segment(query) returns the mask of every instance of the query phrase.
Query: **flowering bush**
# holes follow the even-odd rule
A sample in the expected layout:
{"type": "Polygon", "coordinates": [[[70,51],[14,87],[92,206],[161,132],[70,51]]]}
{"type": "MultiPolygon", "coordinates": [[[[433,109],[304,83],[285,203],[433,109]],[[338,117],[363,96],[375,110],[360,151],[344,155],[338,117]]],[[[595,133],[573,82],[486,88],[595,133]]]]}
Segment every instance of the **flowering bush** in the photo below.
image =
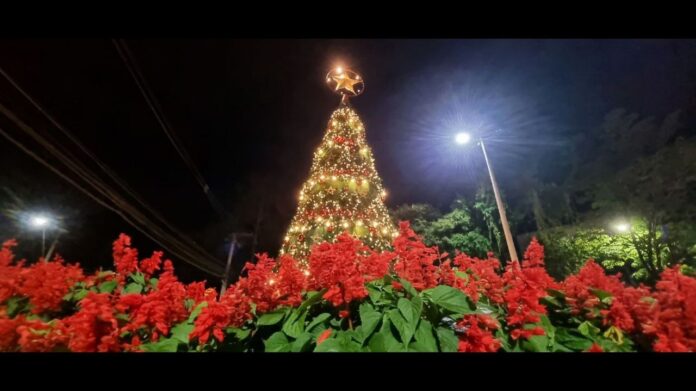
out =
{"type": "Polygon", "coordinates": [[[201,281],[186,285],[178,281],[171,262],[159,251],[141,260],[127,235],[120,235],[113,245],[114,271],[100,271],[87,276],[78,264],[66,264],[61,258],[48,262],[42,259],[31,265],[13,259],[14,240],[5,242],[0,250],[0,351],[145,352],[236,351],[299,352],[303,351],[378,352],[469,352],[524,351],[547,352],[696,351],[696,279],[680,273],[678,266],[664,271],[655,287],[626,287],[617,276],[607,276],[601,267],[591,260],[576,274],[557,282],[545,271],[543,246],[533,239],[521,262],[511,262],[503,267],[490,253],[485,260],[458,253],[453,258],[434,247],[427,247],[405,221],[391,251],[375,252],[347,233],[340,235],[335,243],[322,243],[313,248],[306,267],[286,255],[277,260],[259,254],[257,263],[245,265],[246,274],[221,295],[201,281]]]}

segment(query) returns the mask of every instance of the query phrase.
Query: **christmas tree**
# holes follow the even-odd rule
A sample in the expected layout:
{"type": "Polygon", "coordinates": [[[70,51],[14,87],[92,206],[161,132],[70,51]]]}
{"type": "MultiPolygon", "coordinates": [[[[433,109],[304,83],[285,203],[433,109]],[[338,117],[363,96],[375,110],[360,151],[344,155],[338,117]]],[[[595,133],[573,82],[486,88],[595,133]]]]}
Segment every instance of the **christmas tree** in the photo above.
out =
{"type": "Polygon", "coordinates": [[[349,98],[357,96],[364,91],[364,82],[358,74],[350,70],[338,68],[327,74],[327,83],[334,91],[342,96],[341,104],[332,114],[322,141],[314,155],[309,177],[300,190],[298,209],[284,239],[281,254],[287,253],[301,262],[305,262],[312,245],[327,241],[332,243],[341,232],[347,232],[361,240],[372,249],[383,250],[388,248],[397,231],[390,218],[384,203],[387,194],[376,171],[373,155],[365,137],[365,128],[358,115],[350,105],[349,98]]]}

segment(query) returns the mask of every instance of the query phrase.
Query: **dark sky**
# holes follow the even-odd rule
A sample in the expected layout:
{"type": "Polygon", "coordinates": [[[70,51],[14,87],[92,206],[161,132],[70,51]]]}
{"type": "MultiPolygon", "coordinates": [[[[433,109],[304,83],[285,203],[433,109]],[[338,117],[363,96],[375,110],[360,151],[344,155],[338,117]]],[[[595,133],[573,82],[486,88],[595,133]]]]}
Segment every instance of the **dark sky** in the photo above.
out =
{"type": "MultiPolygon", "coordinates": [[[[469,194],[484,176],[479,153],[453,148],[451,138],[460,128],[493,135],[488,147],[503,189],[514,197],[516,176],[541,154],[558,163],[549,166],[548,177],[562,176],[564,149],[572,135],[598,125],[609,110],[619,107],[659,118],[679,108],[693,124],[696,71],[696,40],[127,40],[129,46],[170,123],[215,194],[236,219],[231,228],[241,230],[253,224],[262,199],[264,215],[258,249],[275,253],[296,206],[296,195],[309,170],[312,153],[322,136],[329,116],[340,100],[324,86],[324,74],[338,62],[361,72],[366,82],[366,93],[352,101],[366,125],[368,140],[375,152],[377,167],[389,194],[389,207],[407,202],[430,202],[445,208],[457,193],[469,194]]],[[[171,223],[201,243],[223,261],[222,240],[226,232],[194,178],[162,131],[111,41],[105,40],[0,41],[0,66],[171,223]]],[[[70,228],[59,249],[67,259],[87,265],[109,265],[110,244],[120,231],[132,234],[144,254],[158,247],[113,213],[101,207],[4,140],[0,140],[3,185],[20,194],[28,209],[47,209],[63,215],[70,228]]],[[[4,79],[0,79],[0,102],[61,145],[69,145],[4,79]]],[[[34,236],[3,217],[1,234],[31,242],[34,236]]],[[[200,278],[191,268],[179,261],[176,265],[185,277],[200,278]]],[[[21,134],[3,118],[0,126],[15,136],[21,134]]]]}

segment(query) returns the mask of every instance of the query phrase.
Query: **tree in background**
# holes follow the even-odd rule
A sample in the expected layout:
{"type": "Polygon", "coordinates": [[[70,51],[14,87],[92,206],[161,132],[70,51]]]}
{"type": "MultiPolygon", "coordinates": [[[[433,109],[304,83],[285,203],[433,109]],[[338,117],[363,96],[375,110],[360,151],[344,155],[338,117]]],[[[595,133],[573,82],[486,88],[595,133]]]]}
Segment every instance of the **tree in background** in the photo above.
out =
{"type": "Polygon", "coordinates": [[[609,113],[600,127],[580,135],[572,145],[570,172],[560,183],[544,183],[538,180],[529,192],[529,205],[534,217],[538,236],[547,247],[547,263],[551,273],[560,278],[579,269],[588,256],[594,256],[607,270],[621,272],[629,280],[654,282],[664,268],[677,263],[693,264],[696,239],[694,224],[694,203],[696,199],[696,141],[676,137],[680,128],[678,111],[668,115],[660,122],[617,108],[609,113]],[[631,221],[629,233],[621,234],[611,231],[616,221],[631,221]]]}
{"type": "Polygon", "coordinates": [[[401,205],[391,213],[395,222],[409,220],[415,232],[422,236],[425,243],[429,246],[437,246],[442,251],[453,253],[457,251],[464,252],[470,255],[480,257],[486,257],[488,252],[492,251],[498,255],[502,254],[507,250],[502,240],[498,214],[490,189],[482,187],[477,191],[474,202],[470,203],[463,197],[457,197],[450,207],[450,211],[443,215],[433,205],[425,204],[401,205]]]}

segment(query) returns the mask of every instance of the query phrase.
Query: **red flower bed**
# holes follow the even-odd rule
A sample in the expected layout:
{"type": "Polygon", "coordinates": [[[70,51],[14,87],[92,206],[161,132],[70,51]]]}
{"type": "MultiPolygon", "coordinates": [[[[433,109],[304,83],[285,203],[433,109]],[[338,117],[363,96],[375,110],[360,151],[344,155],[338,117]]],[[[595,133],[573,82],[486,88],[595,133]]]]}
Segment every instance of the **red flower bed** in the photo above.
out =
{"type": "Polygon", "coordinates": [[[78,264],[66,264],[61,258],[29,264],[13,259],[14,241],[6,241],[0,250],[0,351],[42,352],[47,351],[90,352],[220,350],[255,351],[453,351],[470,352],[521,351],[618,351],[651,350],[662,352],[696,351],[696,279],[681,274],[678,267],[665,270],[654,288],[626,286],[591,260],[577,273],[558,283],[545,272],[543,247],[534,238],[520,262],[511,262],[503,267],[491,254],[484,260],[458,253],[451,257],[423,244],[407,223],[400,224],[401,234],[394,240],[393,251],[375,252],[345,232],[334,242],[314,246],[306,267],[286,255],[277,260],[259,254],[257,263],[246,263],[246,274],[220,297],[216,290],[199,281],[186,285],[177,280],[172,263],[159,251],[141,260],[129,237],[122,234],[113,244],[114,271],[100,271],[87,276],[78,264]]]}

